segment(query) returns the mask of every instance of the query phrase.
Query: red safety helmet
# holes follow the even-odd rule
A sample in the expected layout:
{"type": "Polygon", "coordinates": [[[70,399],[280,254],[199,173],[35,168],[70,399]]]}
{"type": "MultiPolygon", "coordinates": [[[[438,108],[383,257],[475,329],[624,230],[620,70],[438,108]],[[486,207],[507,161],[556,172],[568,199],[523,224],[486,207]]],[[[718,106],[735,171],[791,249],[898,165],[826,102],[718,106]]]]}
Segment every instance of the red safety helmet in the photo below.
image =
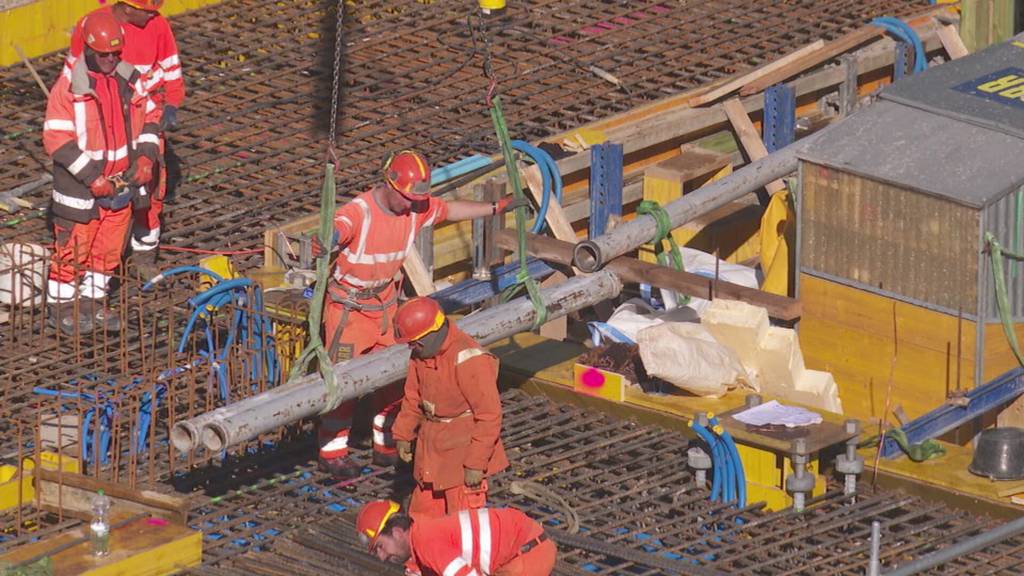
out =
{"type": "Polygon", "coordinates": [[[410,300],[400,307],[395,316],[396,338],[399,343],[407,343],[421,338],[440,329],[444,325],[445,315],[437,301],[428,297],[417,297],[410,300]]]}
{"type": "Polygon", "coordinates": [[[82,34],[86,45],[96,52],[107,53],[121,51],[124,43],[123,30],[117,19],[108,11],[90,13],[82,20],[82,34]]]}
{"type": "Polygon", "coordinates": [[[375,544],[388,520],[400,510],[400,504],[390,500],[376,500],[368,503],[359,511],[356,522],[356,528],[361,540],[368,546],[368,550],[372,551],[375,544]]]}
{"type": "Polygon", "coordinates": [[[409,150],[404,150],[390,156],[385,162],[383,171],[385,180],[392,188],[410,200],[420,200],[429,194],[431,175],[430,167],[425,158],[417,152],[409,150]]]}
{"type": "Polygon", "coordinates": [[[159,11],[164,3],[164,0],[119,0],[122,2],[135,8],[148,11],[159,11]]]}

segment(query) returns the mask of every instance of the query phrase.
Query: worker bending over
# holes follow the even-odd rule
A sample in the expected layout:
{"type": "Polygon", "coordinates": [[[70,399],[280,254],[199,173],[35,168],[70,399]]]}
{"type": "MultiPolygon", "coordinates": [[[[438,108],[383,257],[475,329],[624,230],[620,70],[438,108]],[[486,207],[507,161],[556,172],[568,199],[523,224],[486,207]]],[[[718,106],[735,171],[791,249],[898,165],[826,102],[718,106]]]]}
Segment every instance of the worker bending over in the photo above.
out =
{"type": "MultiPolygon", "coordinates": [[[[389,156],[383,164],[383,182],[354,198],[336,212],[334,247],[338,253],[326,297],[324,317],[324,343],[333,362],[344,361],[394,344],[393,320],[402,283],[402,265],[414,246],[416,235],[425,226],[437,225],[445,221],[460,221],[499,214],[523,204],[510,196],[498,202],[447,201],[430,196],[430,167],[420,153],[407,150],[389,156]]],[[[321,469],[344,479],[359,475],[359,468],[348,457],[348,438],[355,402],[349,400],[321,418],[318,434],[321,448],[319,460],[321,469]]],[[[388,428],[396,413],[401,394],[401,385],[393,385],[374,393],[375,411],[373,426],[374,462],[381,465],[392,464],[398,459],[393,441],[388,438],[388,428]]],[[[316,257],[326,249],[314,238],[313,252],[316,257]]]]}
{"type": "Polygon", "coordinates": [[[118,318],[109,314],[103,303],[112,273],[119,265],[131,219],[131,204],[149,196],[159,149],[159,111],[148,95],[139,71],[120,59],[125,37],[120,23],[109,13],[98,12],[86,16],[79,26],[85,43],[84,57],[77,60],[69,73],[61,75],[50,91],[43,132],[44,148],[53,161],[53,187],[51,204],[55,242],[47,289],[51,322],[66,334],[93,329],[116,330],[120,328],[118,318]],[[76,316],[72,301],[82,297],[76,316]]]}
{"type": "MultiPolygon", "coordinates": [[[[165,0],[123,0],[97,9],[90,14],[108,13],[122,25],[124,33],[123,61],[135,67],[143,77],[144,83],[160,114],[160,146],[158,178],[153,185],[154,193],[134,205],[134,223],[132,227],[132,262],[147,278],[158,273],[157,260],[161,226],[161,215],[167,187],[167,177],[165,157],[166,143],[164,132],[178,128],[177,111],[184,102],[185,88],[176,40],[169,23],[159,12],[165,0]]],[[[65,64],[64,74],[69,75],[75,63],[82,54],[84,42],[81,23],[73,30],[68,57],[65,64]]]]}
{"type": "Polygon", "coordinates": [[[456,515],[432,519],[412,518],[399,512],[399,505],[393,501],[381,500],[368,503],[359,512],[356,523],[359,535],[372,554],[385,561],[405,564],[408,572],[430,575],[459,576],[545,576],[550,575],[556,562],[557,549],[553,541],[547,538],[542,526],[517,509],[509,508],[481,509],[460,512],[456,515]]]}
{"type": "Polygon", "coordinates": [[[486,505],[487,478],[509,466],[500,437],[502,414],[497,386],[498,360],[446,318],[437,302],[430,298],[418,297],[404,304],[398,311],[395,321],[397,339],[410,345],[411,357],[400,410],[392,428],[399,457],[405,462],[414,461],[413,475],[417,483],[409,507],[410,515],[417,518],[442,516],[462,510],[482,508],[486,505]],[[411,448],[412,441],[417,440],[414,460],[411,448]]]}

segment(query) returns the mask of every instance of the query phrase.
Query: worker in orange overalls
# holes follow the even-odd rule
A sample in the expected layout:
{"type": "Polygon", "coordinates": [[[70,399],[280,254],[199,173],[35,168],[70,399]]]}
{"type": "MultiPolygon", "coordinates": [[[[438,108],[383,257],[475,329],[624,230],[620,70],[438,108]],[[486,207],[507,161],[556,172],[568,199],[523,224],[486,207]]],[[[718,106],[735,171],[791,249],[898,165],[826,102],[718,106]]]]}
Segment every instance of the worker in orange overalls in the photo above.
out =
{"type": "Polygon", "coordinates": [[[357,532],[372,554],[385,561],[406,564],[407,573],[434,574],[448,576],[548,576],[554,569],[558,548],[545,534],[542,526],[517,509],[509,508],[472,510],[445,517],[427,519],[415,518],[399,513],[399,504],[386,500],[369,502],[359,512],[356,522],[357,532]]]}
{"type": "MultiPolygon", "coordinates": [[[[389,156],[383,164],[384,182],[359,195],[336,211],[334,249],[339,249],[333,274],[327,292],[324,315],[324,340],[329,356],[337,363],[395,344],[392,322],[401,290],[403,261],[413,248],[416,235],[425,226],[501,214],[525,203],[510,196],[496,202],[446,201],[429,195],[430,166],[418,152],[405,150],[389,156]]],[[[359,467],[348,458],[348,439],[355,403],[350,400],[321,418],[318,436],[321,447],[319,457],[320,468],[338,477],[350,478],[359,474],[359,467]]],[[[397,453],[389,433],[401,396],[401,385],[395,384],[375,393],[375,415],[373,423],[373,454],[375,464],[388,465],[397,463],[397,453]]],[[[326,250],[314,236],[313,252],[316,257],[326,250]]]]}
{"type": "Polygon", "coordinates": [[[77,60],[69,73],[58,78],[49,95],[43,133],[44,148],[53,161],[52,209],[55,243],[47,290],[51,322],[66,334],[93,329],[118,330],[118,318],[110,315],[103,303],[112,273],[119,265],[131,219],[131,204],[150,195],[159,150],[159,113],[155,104],[149,97],[139,72],[120,58],[125,41],[121,24],[109,13],[96,12],[85,17],[80,25],[85,42],[84,57],[77,60]],[[73,317],[73,300],[82,297],[77,317],[73,317]]]}
{"type": "MultiPolygon", "coordinates": [[[[97,9],[90,14],[107,13],[116,18],[123,28],[125,39],[122,60],[136,68],[143,76],[145,85],[160,113],[160,158],[164,159],[167,146],[164,133],[178,129],[177,112],[185,99],[185,88],[176,40],[169,23],[159,12],[165,0],[123,0],[97,9]]],[[[147,277],[156,274],[162,210],[167,188],[167,162],[161,159],[156,192],[134,206],[134,223],[132,227],[132,262],[147,277]]],[[[80,24],[73,30],[69,52],[63,73],[67,76],[82,53],[84,44],[80,24]]]]}
{"type": "Polygon", "coordinates": [[[506,468],[509,464],[500,438],[502,409],[497,387],[498,360],[446,318],[437,302],[431,298],[421,297],[410,300],[399,309],[395,319],[397,341],[409,343],[412,355],[405,384],[403,400],[393,428],[399,458],[407,462],[414,461],[413,475],[417,483],[409,505],[409,514],[415,518],[444,516],[462,510],[482,508],[486,505],[487,478],[506,468]],[[414,460],[411,448],[412,440],[417,440],[414,460]]]}

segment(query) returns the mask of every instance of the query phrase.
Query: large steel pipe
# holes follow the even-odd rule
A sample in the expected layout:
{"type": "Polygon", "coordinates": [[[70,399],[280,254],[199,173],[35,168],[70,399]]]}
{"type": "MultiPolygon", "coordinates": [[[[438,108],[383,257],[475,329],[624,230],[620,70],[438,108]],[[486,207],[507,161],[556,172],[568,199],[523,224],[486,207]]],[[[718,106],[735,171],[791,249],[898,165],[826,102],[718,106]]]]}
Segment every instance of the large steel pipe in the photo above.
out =
{"type": "MultiPolygon", "coordinates": [[[[673,229],[738,199],[797,170],[797,153],[829,129],[825,127],[822,131],[747,165],[733,173],[684,196],[664,206],[673,229]]],[[[657,224],[652,216],[642,215],[631,221],[620,224],[607,233],[595,239],[589,239],[576,244],[573,255],[573,265],[586,272],[592,272],[602,268],[606,263],[649,242],[656,232],[657,224]]]]}
{"type": "MultiPolygon", "coordinates": [[[[294,382],[188,420],[177,423],[172,434],[173,445],[180,451],[190,451],[197,446],[194,430],[199,429],[201,442],[208,449],[218,451],[239,443],[251,440],[278,427],[322,413],[329,405],[328,392],[318,374],[310,374],[294,382]]],[[[393,346],[379,352],[360,357],[334,367],[335,379],[340,391],[337,402],[359,397],[402,377],[407,369],[409,354],[406,346],[393,346]]],[[[576,277],[540,292],[549,312],[548,318],[553,319],[617,296],[623,285],[611,271],[576,277]]],[[[457,321],[460,327],[484,345],[531,328],[536,314],[528,298],[518,299],[480,311],[457,321]]]]}

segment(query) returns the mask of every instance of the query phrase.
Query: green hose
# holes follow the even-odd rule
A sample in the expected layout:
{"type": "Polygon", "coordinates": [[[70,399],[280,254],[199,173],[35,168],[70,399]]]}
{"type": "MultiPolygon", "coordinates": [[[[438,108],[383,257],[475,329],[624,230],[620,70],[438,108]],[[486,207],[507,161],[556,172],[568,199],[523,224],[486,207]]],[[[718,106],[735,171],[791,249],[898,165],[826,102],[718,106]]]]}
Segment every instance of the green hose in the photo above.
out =
{"type": "Polygon", "coordinates": [[[986,232],[985,239],[990,255],[997,302],[997,307],[1005,335],[1015,356],[1020,364],[1024,367],[1024,357],[1021,352],[1011,314],[1007,291],[1005,274],[1003,268],[1003,258],[1024,261],[1024,255],[1013,252],[1005,251],[992,233],[986,232]]]}

